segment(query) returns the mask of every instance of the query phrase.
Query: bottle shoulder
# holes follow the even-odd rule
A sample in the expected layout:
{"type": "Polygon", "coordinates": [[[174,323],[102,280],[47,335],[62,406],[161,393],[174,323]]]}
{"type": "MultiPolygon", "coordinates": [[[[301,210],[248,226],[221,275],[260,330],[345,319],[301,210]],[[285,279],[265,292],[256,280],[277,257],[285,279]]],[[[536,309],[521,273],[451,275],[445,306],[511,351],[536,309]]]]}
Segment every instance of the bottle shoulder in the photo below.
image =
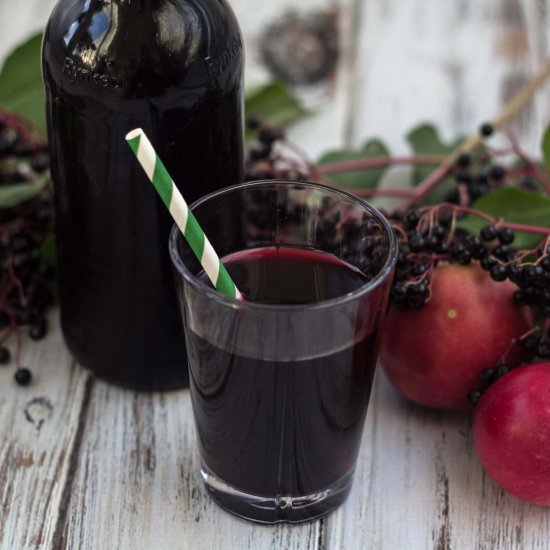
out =
{"type": "Polygon", "coordinates": [[[103,89],[142,88],[145,95],[154,95],[168,86],[196,87],[218,76],[232,64],[234,71],[242,71],[242,39],[236,18],[228,4],[221,0],[61,0],[53,12],[46,28],[43,50],[44,77],[58,83],[91,84],[103,89]]]}

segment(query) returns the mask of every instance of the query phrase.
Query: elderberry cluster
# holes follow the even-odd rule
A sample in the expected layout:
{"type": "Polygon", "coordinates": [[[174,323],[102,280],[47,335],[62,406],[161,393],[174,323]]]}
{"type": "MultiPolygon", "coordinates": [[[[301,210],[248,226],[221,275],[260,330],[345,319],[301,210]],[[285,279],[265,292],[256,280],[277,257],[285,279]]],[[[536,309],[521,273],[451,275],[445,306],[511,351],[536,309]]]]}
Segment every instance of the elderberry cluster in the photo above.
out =
{"type": "Polygon", "coordinates": [[[430,296],[430,273],[439,258],[447,258],[450,253],[450,231],[453,215],[449,209],[439,209],[426,225],[425,216],[417,206],[413,206],[402,216],[396,213],[391,216],[399,244],[399,252],[395,275],[390,300],[396,307],[419,309],[430,296]]]}
{"type": "Polygon", "coordinates": [[[288,157],[277,152],[277,144],[285,142],[286,138],[284,131],[263,121],[256,116],[250,115],[247,120],[247,128],[255,133],[255,139],[248,151],[245,160],[245,181],[269,180],[278,178],[293,181],[306,181],[308,177],[301,163],[295,163],[288,157]]]}
{"type": "Polygon", "coordinates": [[[462,154],[457,160],[453,176],[456,185],[457,186],[445,195],[445,201],[450,203],[468,205],[503,184],[507,175],[507,171],[502,165],[494,164],[488,166],[480,165],[474,166],[473,160],[471,156],[467,154],[462,154]],[[461,201],[461,198],[466,199],[461,201]]]}
{"type": "MultiPolygon", "coordinates": [[[[47,330],[46,310],[55,302],[52,288],[53,270],[43,257],[41,248],[51,231],[53,212],[50,193],[47,189],[16,205],[0,205],[0,364],[8,364],[13,358],[13,347],[19,347],[18,333],[25,330],[31,339],[38,340],[45,337],[47,330]]],[[[0,113],[0,188],[34,182],[41,178],[46,178],[49,163],[45,143],[36,139],[13,114],[0,113]]],[[[15,380],[22,386],[31,382],[32,373],[18,364],[19,352],[15,354],[17,366],[15,380]]]]}
{"type": "Polygon", "coordinates": [[[493,367],[484,368],[480,375],[481,381],[481,388],[469,392],[467,398],[470,404],[473,406],[477,405],[483,394],[494,382],[505,375],[511,370],[510,367],[504,364],[500,364],[493,367]]]}

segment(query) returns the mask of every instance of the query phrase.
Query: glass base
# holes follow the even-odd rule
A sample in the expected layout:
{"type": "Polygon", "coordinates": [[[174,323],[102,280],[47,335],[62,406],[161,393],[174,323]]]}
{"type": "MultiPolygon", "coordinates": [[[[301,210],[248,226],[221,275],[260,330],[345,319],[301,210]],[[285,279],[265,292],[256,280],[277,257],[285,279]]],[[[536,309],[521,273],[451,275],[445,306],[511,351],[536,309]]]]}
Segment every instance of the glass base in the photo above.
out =
{"type": "Polygon", "coordinates": [[[312,521],[328,514],[345,501],[350,491],[353,478],[353,470],[325,489],[315,493],[303,496],[288,496],[266,497],[249,494],[236,489],[222,480],[203,465],[200,471],[207,490],[216,503],[227,511],[242,518],[262,524],[297,523],[312,521]]]}

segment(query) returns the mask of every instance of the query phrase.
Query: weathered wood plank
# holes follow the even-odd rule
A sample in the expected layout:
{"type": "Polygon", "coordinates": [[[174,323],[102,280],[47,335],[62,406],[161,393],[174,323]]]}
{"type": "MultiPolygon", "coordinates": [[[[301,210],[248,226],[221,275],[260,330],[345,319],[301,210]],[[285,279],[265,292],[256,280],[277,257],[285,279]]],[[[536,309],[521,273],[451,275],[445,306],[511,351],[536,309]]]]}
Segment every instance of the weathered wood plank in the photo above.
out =
{"type": "Polygon", "coordinates": [[[323,535],[323,521],[293,528],[288,526],[258,527],[229,515],[217,507],[206,494],[199,477],[189,390],[164,395],[154,394],[138,394],[95,382],[91,398],[88,416],[60,540],[60,549],[82,548],[130,550],[149,549],[170,549],[281,548],[309,550],[317,548],[318,541],[323,535]]]}
{"type": "Polygon", "coordinates": [[[470,420],[467,415],[430,411],[407,402],[392,388],[380,371],[377,375],[376,387],[367,418],[367,423],[353,490],[347,503],[328,521],[328,548],[375,548],[380,550],[407,549],[503,549],[550,549],[550,509],[529,505],[503,492],[484,472],[475,454],[470,431],[470,420]]]}
{"type": "MultiPolygon", "coordinates": [[[[354,80],[354,94],[348,108],[349,131],[353,142],[358,143],[368,136],[380,136],[399,153],[408,150],[404,138],[407,131],[423,120],[434,122],[448,139],[474,132],[480,123],[496,115],[501,107],[533,73],[536,67],[550,52],[547,45],[547,9],[538,0],[499,0],[444,2],[429,0],[402,2],[398,0],[369,0],[357,4],[362,6],[357,61],[354,80]]],[[[529,152],[538,154],[542,129],[550,120],[549,101],[540,100],[525,108],[512,126],[520,141],[529,152]]],[[[550,93],[547,86],[544,97],[550,93]]]]}
{"type": "Polygon", "coordinates": [[[61,548],[112,548],[133,550],[159,548],[181,549],[196,548],[265,548],[314,549],[322,533],[323,523],[319,522],[295,528],[285,527],[268,528],[255,526],[233,517],[219,509],[210,499],[203,488],[199,476],[189,390],[167,394],[136,394],[96,382],[94,386],[86,426],[61,536],[61,548]]]}
{"type": "Polygon", "coordinates": [[[59,510],[63,501],[66,484],[70,482],[72,450],[78,437],[81,415],[85,413],[87,372],[74,366],[61,340],[56,315],[50,321],[52,335],[40,344],[29,343],[23,347],[22,364],[29,367],[34,373],[34,380],[31,386],[23,388],[17,386],[13,380],[14,368],[2,367],[0,374],[0,548],[12,549],[35,548],[50,548],[54,537],[59,510]]]}

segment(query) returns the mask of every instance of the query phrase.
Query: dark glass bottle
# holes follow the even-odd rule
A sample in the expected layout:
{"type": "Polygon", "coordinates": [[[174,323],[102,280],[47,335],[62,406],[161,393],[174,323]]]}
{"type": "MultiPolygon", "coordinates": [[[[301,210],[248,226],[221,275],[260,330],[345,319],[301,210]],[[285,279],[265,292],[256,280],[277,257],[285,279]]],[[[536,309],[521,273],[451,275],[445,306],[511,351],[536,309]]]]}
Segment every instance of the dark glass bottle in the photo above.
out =
{"type": "Polygon", "coordinates": [[[188,384],[185,350],[168,252],[168,234],[173,221],[123,138],[128,131],[139,126],[145,130],[188,203],[213,190],[242,181],[242,122],[243,58],[241,33],[233,13],[225,0],[60,0],[47,25],[43,47],[43,71],[47,102],[48,130],[55,195],[58,266],[62,329],[68,347],[77,360],[105,380],[131,388],[151,390],[176,389],[188,384]]]}

